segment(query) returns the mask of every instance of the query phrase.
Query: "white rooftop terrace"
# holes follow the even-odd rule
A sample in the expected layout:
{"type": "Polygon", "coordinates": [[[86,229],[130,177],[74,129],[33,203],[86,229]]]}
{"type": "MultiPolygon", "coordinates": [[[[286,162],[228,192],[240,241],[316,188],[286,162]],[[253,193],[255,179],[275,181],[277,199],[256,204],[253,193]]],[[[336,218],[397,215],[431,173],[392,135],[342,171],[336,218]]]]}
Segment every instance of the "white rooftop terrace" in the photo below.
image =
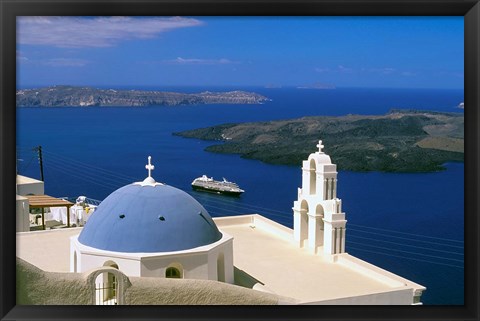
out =
{"type": "Polygon", "coordinates": [[[29,177],[18,174],[17,173],[16,180],[17,184],[33,184],[37,183],[42,184],[44,183],[40,180],[39,180],[29,177]]]}
{"type": "Polygon", "coordinates": [[[234,265],[258,280],[268,289],[277,294],[282,296],[295,298],[299,303],[308,304],[356,304],[360,298],[362,304],[392,304],[392,302],[407,304],[412,304],[415,291],[420,295],[424,287],[345,253],[336,256],[334,260],[329,256],[321,254],[314,254],[305,249],[298,248],[293,241],[293,230],[259,215],[254,214],[241,216],[216,218],[215,221],[220,230],[234,236],[234,265]]]}
{"type": "Polygon", "coordinates": [[[17,174],[16,179],[16,190],[17,194],[22,195],[40,195],[44,194],[44,182],[36,179],[21,175],[17,174]]]}
{"type": "MultiPolygon", "coordinates": [[[[293,298],[298,304],[419,304],[418,299],[424,287],[345,253],[336,256],[334,260],[329,256],[311,253],[306,249],[300,249],[294,243],[292,230],[257,214],[238,216],[213,218],[220,230],[234,237],[234,265],[260,282],[263,286],[255,286],[255,289],[272,292],[281,296],[293,298]]],[[[70,237],[80,233],[82,228],[71,228],[43,231],[17,233],[17,256],[46,271],[57,272],[70,272],[69,262],[70,237]]]]}

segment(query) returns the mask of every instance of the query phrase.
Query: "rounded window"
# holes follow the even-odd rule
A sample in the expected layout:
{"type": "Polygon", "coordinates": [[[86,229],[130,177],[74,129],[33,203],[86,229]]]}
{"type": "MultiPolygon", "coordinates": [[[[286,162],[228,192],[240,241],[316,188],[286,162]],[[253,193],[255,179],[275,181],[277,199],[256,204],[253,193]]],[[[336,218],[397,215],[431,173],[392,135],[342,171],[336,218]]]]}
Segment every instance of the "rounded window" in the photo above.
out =
{"type": "Polygon", "coordinates": [[[178,268],[174,267],[168,267],[166,270],[166,275],[165,273],[166,278],[181,278],[181,272],[178,268]]]}

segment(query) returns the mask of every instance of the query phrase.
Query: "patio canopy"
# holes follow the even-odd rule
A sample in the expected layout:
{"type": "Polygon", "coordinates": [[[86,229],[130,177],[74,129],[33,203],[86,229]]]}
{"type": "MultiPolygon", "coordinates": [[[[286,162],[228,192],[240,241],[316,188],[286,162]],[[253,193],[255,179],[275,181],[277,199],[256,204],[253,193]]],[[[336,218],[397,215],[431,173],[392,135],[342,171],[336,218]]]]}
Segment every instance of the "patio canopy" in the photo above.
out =
{"type": "Polygon", "coordinates": [[[29,201],[29,209],[36,208],[41,208],[42,212],[42,224],[44,231],[45,229],[44,212],[44,208],[49,207],[67,207],[67,227],[70,227],[70,207],[74,205],[74,203],[47,195],[29,195],[25,196],[29,201]]]}

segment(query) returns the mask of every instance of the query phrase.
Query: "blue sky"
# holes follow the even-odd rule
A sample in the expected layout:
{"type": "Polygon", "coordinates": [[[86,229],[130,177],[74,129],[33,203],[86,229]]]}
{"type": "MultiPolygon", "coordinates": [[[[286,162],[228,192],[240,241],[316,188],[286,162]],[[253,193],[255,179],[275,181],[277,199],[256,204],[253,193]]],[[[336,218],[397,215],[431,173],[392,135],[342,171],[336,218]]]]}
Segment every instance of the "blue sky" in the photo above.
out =
{"type": "Polygon", "coordinates": [[[17,22],[17,87],[58,85],[121,86],[147,86],[151,87],[174,86],[308,86],[315,84],[327,84],[339,87],[438,88],[463,89],[464,59],[464,44],[463,17],[18,17],[17,22]]]}

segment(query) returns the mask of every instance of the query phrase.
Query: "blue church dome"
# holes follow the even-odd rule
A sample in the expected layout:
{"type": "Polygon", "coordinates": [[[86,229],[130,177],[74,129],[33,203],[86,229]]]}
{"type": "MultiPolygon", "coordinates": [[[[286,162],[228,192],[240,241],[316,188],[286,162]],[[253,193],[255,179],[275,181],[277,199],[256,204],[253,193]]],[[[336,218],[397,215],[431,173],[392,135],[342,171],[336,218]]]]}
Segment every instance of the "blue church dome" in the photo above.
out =
{"type": "Polygon", "coordinates": [[[176,188],[167,185],[156,183],[149,175],[146,180],[141,183],[136,183],[125,186],[113,192],[102,202],[88,220],[78,239],[81,244],[98,249],[120,252],[164,252],[185,250],[213,243],[221,239],[222,235],[204,207],[188,194],[176,188]]]}

